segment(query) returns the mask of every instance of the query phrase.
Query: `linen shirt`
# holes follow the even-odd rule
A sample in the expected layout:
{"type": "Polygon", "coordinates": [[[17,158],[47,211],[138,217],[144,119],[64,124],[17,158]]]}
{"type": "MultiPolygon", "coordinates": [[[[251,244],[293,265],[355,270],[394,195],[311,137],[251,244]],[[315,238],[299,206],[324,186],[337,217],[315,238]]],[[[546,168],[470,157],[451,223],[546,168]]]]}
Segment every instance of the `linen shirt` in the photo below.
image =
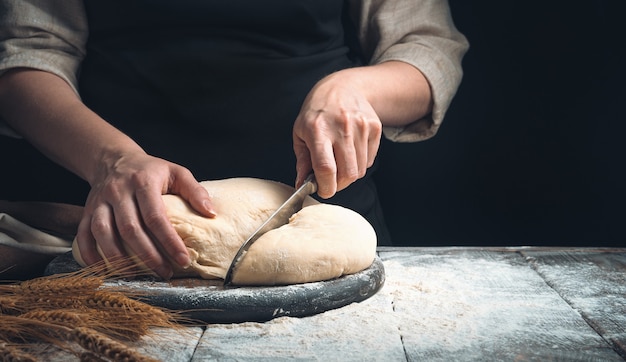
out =
{"type": "MultiPolygon", "coordinates": [[[[403,127],[383,127],[384,136],[395,142],[415,142],[432,137],[437,131],[462,79],[462,59],[469,47],[468,39],[455,28],[447,0],[347,0],[365,58],[370,65],[393,60],[405,62],[414,66],[421,71],[429,82],[434,102],[432,113],[403,127]]],[[[50,72],[62,78],[79,94],[77,79],[81,63],[86,53],[86,44],[89,32],[83,0],[0,0],[0,75],[13,68],[24,67],[50,72]]],[[[0,120],[0,134],[19,136],[0,120]]]]}

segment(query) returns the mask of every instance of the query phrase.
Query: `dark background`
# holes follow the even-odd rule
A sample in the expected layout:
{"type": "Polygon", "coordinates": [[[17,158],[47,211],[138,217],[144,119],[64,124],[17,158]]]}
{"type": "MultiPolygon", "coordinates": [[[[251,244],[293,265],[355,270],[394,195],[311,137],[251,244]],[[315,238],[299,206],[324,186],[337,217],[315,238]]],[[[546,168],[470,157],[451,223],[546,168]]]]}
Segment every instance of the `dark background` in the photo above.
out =
{"type": "Polygon", "coordinates": [[[626,117],[623,111],[626,101],[626,32],[623,1],[449,1],[457,28],[467,36],[471,46],[464,60],[464,79],[439,133],[433,139],[413,144],[384,143],[380,154],[381,166],[377,178],[384,208],[394,242],[401,245],[517,245],[626,246],[626,182],[624,157],[626,153],[626,117]]]}
{"type": "MultiPolygon", "coordinates": [[[[623,24],[623,0],[547,1],[484,1],[450,0],[456,26],[468,37],[471,47],[464,60],[465,76],[439,133],[431,140],[410,144],[384,142],[379,157],[381,164],[377,179],[387,220],[395,243],[401,245],[528,245],[626,246],[626,179],[624,168],[626,117],[622,110],[626,101],[626,29],[623,24]]],[[[57,184],[45,179],[56,167],[20,141],[3,138],[0,144],[4,173],[0,175],[1,188],[10,195],[17,189],[27,189],[31,199],[37,200],[51,194],[65,195],[60,189],[86,188],[85,184],[68,174],[57,184]]]]}

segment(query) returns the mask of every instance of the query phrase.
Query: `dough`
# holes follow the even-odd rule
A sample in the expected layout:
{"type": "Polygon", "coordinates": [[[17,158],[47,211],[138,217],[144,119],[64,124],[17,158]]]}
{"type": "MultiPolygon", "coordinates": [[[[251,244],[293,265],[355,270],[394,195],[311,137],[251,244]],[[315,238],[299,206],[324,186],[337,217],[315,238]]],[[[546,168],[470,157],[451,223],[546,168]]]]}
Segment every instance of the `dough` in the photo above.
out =
{"type": "MultiPolygon", "coordinates": [[[[241,285],[273,285],[302,283],[326,280],[358,272],[370,266],[374,259],[376,250],[376,235],[371,225],[358,213],[340,206],[320,203],[311,197],[307,197],[302,210],[292,216],[288,224],[263,234],[248,250],[233,273],[233,283],[241,285]]],[[[217,213],[216,218],[206,218],[198,214],[181,198],[175,195],[164,195],[163,197],[171,223],[186,244],[192,260],[191,266],[186,270],[175,270],[174,277],[189,276],[199,276],[206,279],[223,279],[232,260],[242,244],[294,191],[292,187],[273,181],[251,178],[233,178],[200,182],[208,190],[217,213]]]]}
{"type": "Polygon", "coordinates": [[[253,284],[258,285],[291,284],[332,279],[343,275],[356,273],[370,266],[374,259],[376,247],[376,235],[370,224],[356,212],[339,206],[321,203],[306,207],[292,216],[288,224],[268,232],[262,236],[250,248],[247,254],[238,265],[232,281],[236,284],[253,284]]]}
{"type": "MultiPolygon", "coordinates": [[[[370,266],[375,256],[376,236],[372,226],[358,213],[340,206],[320,203],[308,196],[303,209],[291,217],[289,224],[268,232],[259,238],[250,248],[239,264],[233,275],[233,284],[266,285],[303,283],[330,279],[358,272],[370,266]]],[[[218,215],[215,219],[204,218],[193,212],[181,198],[173,195],[165,195],[164,199],[171,222],[188,247],[192,260],[191,272],[205,278],[223,278],[234,256],[242,244],[294,191],[292,187],[272,181],[249,178],[235,178],[226,180],[206,181],[200,183],[209,191],[218,215]]]]}

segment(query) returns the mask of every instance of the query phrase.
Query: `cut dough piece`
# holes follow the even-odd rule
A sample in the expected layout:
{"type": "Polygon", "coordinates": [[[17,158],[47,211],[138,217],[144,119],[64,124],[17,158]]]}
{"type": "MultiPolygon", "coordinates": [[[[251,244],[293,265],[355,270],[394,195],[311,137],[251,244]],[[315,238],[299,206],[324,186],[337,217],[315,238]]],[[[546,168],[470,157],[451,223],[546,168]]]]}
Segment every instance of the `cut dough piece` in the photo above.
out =
{"type": "MultiPolygon", "coordinates": [[[[303,209],[291,217],[289,224],[264,234],[251,246],[233,274],[233,284],[262,285],[291,284],[326,280],[358,272],[370,266],[374,259],[376,248],[376,235],[371,225],[360,214],[341,206],[321,204],[311,197],[306,198],[303,209]]],[[[293,193],[294,189],[284,184],[266,180],[247,178],[235,178],[226,180],[206,181],[201,183],[209,192],[218,215],[215,219],[204,218],[195,213],[181,198],[171,195],[164,196],[170,220],[188,248],[192,259],[192,266],[186,271],[177,271],[176,275],[197,275],[208,279],[224,277],[231,262],[242,243],[293,193]]]]}
{"type": "Polygon", "coordinates": [[[376,248],[376,235],[370,224],[358,213],[340,206],[320,203],[306,207],[292,216],[288,224],[265,233],[251,246],[246,255],[238,265],[233,276],[233,284],[262,285],[291,284],[327,280],[358,272],[370,266],[374,259],[376,248]]]}
{"type": "MultiPolygon", "coordinates": [[[[233,273],[233,283],[241,285],[273,285],[302,283],[326,280],[358,272],[370,266],[375,257],[376,245],[376,235],[373,228],[361,215],[344,207],[320,203],[311,197],[307,197],[302,210],[292,216],[288,224],[262,235],[249,249],[233,273]]],[[[278,182],[252,178],[232,178],[200,182],[210,194],[217,216],[213,218],[207,218],[198,214],[181,198],[175,195],[163,195],[170,221],[187,246],[192,262],[187,270],[175,269],[174,277],[199,276],[206,279],[224,278],[232,260],[243,242],[293,193],[294,188],[278,182]]]]}

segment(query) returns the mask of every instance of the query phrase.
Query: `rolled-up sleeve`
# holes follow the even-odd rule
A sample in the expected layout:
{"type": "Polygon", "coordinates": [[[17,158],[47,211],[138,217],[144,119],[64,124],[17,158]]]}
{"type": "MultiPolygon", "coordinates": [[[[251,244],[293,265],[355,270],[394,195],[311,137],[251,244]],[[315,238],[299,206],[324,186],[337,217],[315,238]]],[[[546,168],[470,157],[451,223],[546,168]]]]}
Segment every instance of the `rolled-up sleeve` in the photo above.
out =
{"type": "Polygon", "coordinates": [[[447,0],[351,0],[351,7],[357,26],[363,52],[371,65],[393,60],[402,61],[413,65],[423,73],[430,85],[434,103],[433,110],[428,116],[402,127],[384,127],[384,133],[387,138],[396,142],[414,142],[430,138],[436,133],[457,90],[462,78],[462,59],[469,47],[468,39],[455,28],[447,0]]]}
{"type": "MultiPolygon", "coordinates": [[[[82,0],[0,0],[0,76],[9,70],[15,68],[31,68],[49,72],[61,77],[77,92],[77,75],[80,64],[85,55],[85,49],[88,33],[87,23],[82,0]]],[[[0,119],[0,134],[18,137],[4,122],[0,119]]]]}
{"type": "Polygon", "coordinates": [[[0,75],[12,68],[23,67],[33,68],[54,73],[65,80],[76,90],[77,74],[80,64],[85,55],[85,48],[88,32],[87,24],[82,1],[68,0],[0,0],[0,75]]]}

